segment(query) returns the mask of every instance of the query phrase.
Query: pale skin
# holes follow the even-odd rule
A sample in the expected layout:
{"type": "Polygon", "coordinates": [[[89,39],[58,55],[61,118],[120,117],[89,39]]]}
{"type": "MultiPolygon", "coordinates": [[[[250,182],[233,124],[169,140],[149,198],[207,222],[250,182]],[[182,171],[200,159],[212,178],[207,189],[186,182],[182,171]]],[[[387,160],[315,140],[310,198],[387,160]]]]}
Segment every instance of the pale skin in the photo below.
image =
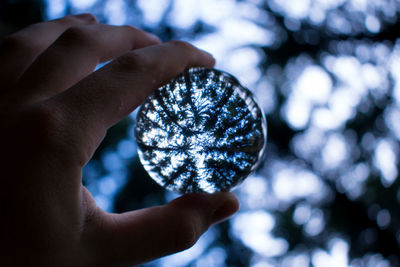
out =
{"type": "Polygon", "coordinates": [[[210,194],[189,194],[176,199],[165,205],[119,214],[108,213],[98,208],[92,196],[82,184],[82,168],[87,163],[106,134],[107,129],[122,119],[140,105],[147,95],[188,67],[195,66],[213,67],[215,61],[209,54],[185,42],[175,41],[162,43],[158,38],[138,29],[127,26],[112,26],[99,24],[92,15],[84,14],[32,25],[4,39],[0,46],[0,143],[1,151],[0,168],[2,172],[0,183],[0,201],[1,213],[0,228],[1,242],[0,257],[2,266],[132,266],[189,248],[212,225],[228,218],[238,209],[238,202],[235,196],[229,192],[210,194]],[[94,72],[98,63],[110,60],[109,64],[94,72]]]}

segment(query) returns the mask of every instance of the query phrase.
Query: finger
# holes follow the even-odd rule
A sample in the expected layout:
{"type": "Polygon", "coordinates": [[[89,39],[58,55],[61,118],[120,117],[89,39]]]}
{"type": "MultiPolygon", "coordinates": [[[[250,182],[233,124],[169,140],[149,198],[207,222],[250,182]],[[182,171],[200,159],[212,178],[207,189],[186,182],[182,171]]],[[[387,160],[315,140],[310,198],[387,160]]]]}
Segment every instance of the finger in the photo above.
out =
{"type": "Polygon", "coordinates": [[[64,110],[66,124],[70,129],[65,129],[70,131],[73,126],[75,137],[70,135],[76,145],[75,158],[81,160],[80,164],[85,164],[99,144],[108,128],[120,120],[143,102],[146,96],[154,90],[174,77],[187,67],[196,66],[213,67],[214,59],[207,53],[196,48],[188,43],[174,41],[136,50],[126,54],[92,74],[67,91],[47,101],[48,105],[64,110]],[[83,158],[78,156],[80,150],[83,158]]]}
{"type": "Polygon", "coordinates": [[[226,219],[238,210],[239,206],[237,198],[231,193],[223,192],[225,193],[207,194],[193,194],[185,195],[175,200],[164,206],[155,207],[121,214],[109,214],[102,218],[102,226],[97,234],[102,238],[96,243],[100,246],[96,248],[104,257],[100,259],[103,262],[115,263],[128,266],[139,264],[147,261],[184,250],[194,245],[198,239],[211,225],[226,219]]]}
{"type": "Polygon", "coordinates": [[[63,18],[51,21],[34,24],[5,38],[0,46],[0,58],[2,59],[0,62],[0,81],[4,84],[8,85],[14,83],[35,59],[40,54],[56,40],[64,31],[70,27],[78,25],[84,25],[96,23],[96,18],[89,14],[79,14],[81,15],[63,17],[63,18]]]}
{"type": "Polygon", "coordinates": [[[153,35],[130,26],[113,26],[101,24],[70,27],[47,50],[43,52],[21,78],[18,87],[21,91],[15,93],[26,96],[24,98],[35,101],[52,96],[68,88],[86,76],[93,72],[98,63],[107,61],[123,54],[133,49],[141,48],[162,42],[158,38],[153,35]]]}

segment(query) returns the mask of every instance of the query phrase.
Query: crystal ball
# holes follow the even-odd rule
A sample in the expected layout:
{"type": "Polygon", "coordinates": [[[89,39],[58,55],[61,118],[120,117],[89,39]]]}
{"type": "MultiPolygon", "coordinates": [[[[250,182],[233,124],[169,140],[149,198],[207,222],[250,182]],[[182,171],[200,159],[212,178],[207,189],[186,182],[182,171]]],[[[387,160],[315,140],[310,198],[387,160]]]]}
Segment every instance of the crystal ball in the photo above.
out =
{"type": "Polygon", "coordinates": [[[146,99],[139,110],[135,127],[135,137],[137,142],[140,161],[152,179],[165,188],[180,193],[228,191],[240,183],[255,169],[265,150],[267,133],[265,116],[249,90],[241,85],[236,78],[229,74],[220,70],[205,68],[191,68],[178,75],[167,84],[159,88],[146,99]]]}

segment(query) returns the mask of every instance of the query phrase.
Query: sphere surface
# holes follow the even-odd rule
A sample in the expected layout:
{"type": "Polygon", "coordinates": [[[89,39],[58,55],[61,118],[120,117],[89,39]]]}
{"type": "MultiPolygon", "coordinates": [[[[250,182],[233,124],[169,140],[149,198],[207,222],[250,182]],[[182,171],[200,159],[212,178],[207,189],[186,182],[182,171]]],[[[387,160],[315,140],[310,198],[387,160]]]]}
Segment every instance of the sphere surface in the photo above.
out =
{"type": "Polygon", "coordinates": [[[164,188],[181,193],[227,191],[243,181],[255,168],[265,150],[266,140],[266,121],[261,109],[255,101],[251,92],[245,88],[231,75],[215,69],[193,68],[183,72],[167,84],[161,87],[148,97],[139,111],[135,129],[135,135],[138,145],[138,151],[141,162],[151,177],[164,188]]]}

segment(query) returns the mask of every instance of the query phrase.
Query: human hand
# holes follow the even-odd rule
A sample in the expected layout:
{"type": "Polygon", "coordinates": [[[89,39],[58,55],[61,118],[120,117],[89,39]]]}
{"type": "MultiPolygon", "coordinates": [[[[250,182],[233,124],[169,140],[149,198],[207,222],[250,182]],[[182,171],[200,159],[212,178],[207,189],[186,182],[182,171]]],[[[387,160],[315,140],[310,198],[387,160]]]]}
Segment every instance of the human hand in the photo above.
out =
{"type": "Polygon", "coordinates": [[[119,214],[107,213],[97,207],[91,195],[82,184],[82,168],[90,159],[106,133],[107,129],[135,109],[151,91],[165,83],[187,67],[194,66],[213,67],[214,61],[210,55],[186,43],[177,41],[161,43],[159,39],[140,30],[126,26],[99,25],[93,16],[85,14],[32,25],[6,38],[0,46],[0,136],[2,177],[0,181],[0,202],[2,214],[0,235],[4,247],[1,251],[2,266],[131,266],[182,250],[192,246],[203,232],[213,224],[225,219],[238,209],[237,199],[230,193],[202,194],[191,194],[180,197],[165,205],[119,214]],[[113,61],[93,73],[97,63],[111,60],[113,61]]]}

